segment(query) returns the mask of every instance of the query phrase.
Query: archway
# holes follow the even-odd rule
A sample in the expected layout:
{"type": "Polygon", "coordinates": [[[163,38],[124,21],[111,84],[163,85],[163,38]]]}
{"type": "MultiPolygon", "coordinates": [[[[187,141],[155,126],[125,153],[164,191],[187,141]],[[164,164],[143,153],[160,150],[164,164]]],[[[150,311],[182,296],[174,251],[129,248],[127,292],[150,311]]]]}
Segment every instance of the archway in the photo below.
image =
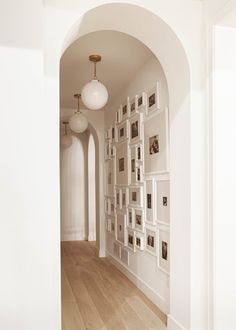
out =
{"type": "MultiPolygon", "coordinates": [[[[192,78],[190,83],[190,72],[188,60],[184,49],[180,41],[170,27],[154,13],[135,5],[125,4],[107,4],[88,11],[92,8],[84,8],[78,12],[68,16],[68,20],[60,26],[58,33],[64,33],[65,38],[58,37],[57,44],[50,55],[57,56],[58,62],[50,70],[58,77],[58,65],[61,54],[75,39],[84,34],[93,31],[105,29],[114,30],[127,33],[142,41],[157,57],[161,63],[167,79],[169,89],[170,111],[170,149],[171,157],[170,161],[172,186],[171,191],[172,202],[171,207],[172,228],[171,239],[171,252],[172,258],[170,280],[170,311],[169,324],[178,323],[189,329],[191,314],[191,302],[197,290],[192,291],[191,285],[191,268],[198,269],[203,279],[205,274],[202,267],[197,267],[208,257],[202,254],[190,263],[191,247],[198,243],[196,237],[191,238],[191,220],[192,212],[190,207],[191,195],[191,160],[192,156],[190,150],[191,125],[190,112],[198,107],[189,101],[194,96],[191,89],[197,88],[198,78],[192,78]],[[141,26],[139,21],[131,20],[131,17],[139,17],[146,23],[141,26]],[[180,307],[179,301],[180,297],[184,307],[180,307]],[[106,16],[106,20],[98,18],[106,16]],[[68,27],[72,27],[68,34],[68,27]],[[181,76],[181,85],[178,81],[181,76]],[[122,14],[122,26],[120,18],[122,14]],[[81,19],[78,21],[78,14],[81,19]]],[[[203,229],[204,217],[201,218],[203,207],[200,203],[194,215],[194,221],[197,218],[202,220],[194,223],[195,228],[203,229]]],[[[100,223],[101,240],[100,245],[100,251],[105,252],[104,239],[104,224],[100,223]]],[[[199,308],[201,314],[207,301],[201,301],[203,307],[199,308]]],[[[104,218],[101,201],[100,216],[104,218]]],[[[202,282],[199,282],[199,290],[203,290],[202,282]]],[[[100,170],[100,179],[104,174],[100,170]]],[[[198,189],[199,194],[202,189],[198,189]]]]}

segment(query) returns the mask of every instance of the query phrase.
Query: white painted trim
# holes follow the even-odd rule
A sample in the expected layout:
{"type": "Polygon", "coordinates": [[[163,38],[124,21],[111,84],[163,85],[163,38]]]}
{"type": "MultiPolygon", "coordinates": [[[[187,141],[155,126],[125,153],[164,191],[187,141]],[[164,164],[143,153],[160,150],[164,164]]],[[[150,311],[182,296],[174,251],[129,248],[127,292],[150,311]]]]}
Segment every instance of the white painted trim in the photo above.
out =
{"type": "Polygon", "coordinates": [[[140,278],[135,274],[126,266],[120,263],[121,262],[108,251],[105,252],[107,252],[107,256],[114,266],[118,268],[130,281],[134,283],[137,288],[138,288],[153,302],[162,312],[166,314],[167,313],[166,308],[166,303],[165,299],[156,292],[147,284],[140,278]]]}
{"type": "Polygon", "coordinates": [[[102,249],[99,249],[99,253],[98,254],[99,258],[103,258],[107,256],[106,253],[106,251],[102,249]]]}
{"type": "Polygon", "coordinates": [[[169,314],[168,313],[167,320],[167,329],[170,330],[185,330],[183,326],[178,322],[169,314]]]}

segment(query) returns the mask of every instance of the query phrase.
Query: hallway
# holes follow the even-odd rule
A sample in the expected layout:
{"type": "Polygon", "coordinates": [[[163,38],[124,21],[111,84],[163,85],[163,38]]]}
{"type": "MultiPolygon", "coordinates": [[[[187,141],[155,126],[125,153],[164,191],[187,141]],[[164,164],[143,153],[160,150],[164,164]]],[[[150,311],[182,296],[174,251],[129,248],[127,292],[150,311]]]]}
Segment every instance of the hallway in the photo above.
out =
{"type": "Polygon", "coordinates": [[[62,330],[103,329],[110,329],[114,330],[129,329],[142,330],[147,329],[166,330],[166,318],[160,310],[145,297],[140,290],[135,287],[124,275],[113,266],[107,258],[100,259],[96,257],[96,249],[94,243],[83,241],[76,241],[72,242],[62,242],[61,248],[62,268],[62,330]]]}

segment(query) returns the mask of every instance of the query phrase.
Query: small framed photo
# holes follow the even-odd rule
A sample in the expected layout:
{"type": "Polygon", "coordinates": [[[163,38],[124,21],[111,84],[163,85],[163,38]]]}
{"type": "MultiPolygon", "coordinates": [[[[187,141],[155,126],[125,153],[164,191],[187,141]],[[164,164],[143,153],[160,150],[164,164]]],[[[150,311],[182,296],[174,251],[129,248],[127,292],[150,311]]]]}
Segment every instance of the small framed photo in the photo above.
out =
{"type": "Polygon", "coordinates": [[[152,117],[147,119],[144,123],[144,170],[145,174],[153,174],[168,171],[168,155],[169,151],[168,136],[168,114],[167,109],[163,110],[163,111],[156,113],[156,115],[152,117]]]}
{"type": "Polygon", "coordinates": [[[106,178],[106,195],[110,196],[114,196],[114,165],[114,161],[110,159],[111,160],[107,160],[105,168],[106,178]]]}
{"type": "Polygon", "coordinates": [[[133,229],[134,227],[134,209],[132,207],[128,207],[127,212],[127,225],[128,227],[133,229]]]}
{"type": "Polygon", "coordinates": [[[146,107],[147,103],[146,100],[147,96],[145,92],[142,93],[136,96],[136,107],[138,112],[142,112],[140,111],[144,112],[146,111],[146,107]]]}
{"type": "Polygon", "coordinates": [[[143,233],[144,229],[144,214],[142,209],[134,209],[134,219],[135,229],[138,230],[142,231],[143,233]]]}
{"type": "Polygon", "coordinates": [[[130,162],[130,178],[131,184],[136,184],[136,149],[135,145],[131,145],[129,150],[130,152],[129,151],[130,158],[129,156],[130,162]]]}
{"type": "Polygon", "coordinates": [[[148,228],[146,228],[146,250],[151,253],[151,254],[156,255],[157,251],[157,235],[155,230],[152,230],[148,228]]]}
{"type": "Polygon", "coordinates": [[[158,81],[155,86],[152,89],[148,91],[147,96],[147,103],[146,114],[148,115],[154,111],[156,110],[160,110],[160,86],[158,81]]]}
{"type": "Polygon", "coordinates": [[[128,205],[128,188],[121,188],[121,208],[125,211],[128,205]]]}
{"type": "Polygon", "coordinates": [[[111,231],[110,231],[112,235],[114,235],[115,237],[116,233],[116,226],[115,217],[113,217],[115,216],[111,217],[111,231]]]}
{"type": "Polygon", "coordinates": [[[116,232],[117,241],[125,245],[126,243],[126,225],[126,214],[118,212],[117,215],[117,229],[116,227],[117,233],[116,232]]]}
{"type": "Polygon", "coordinates": [[[135,252],[135,232],[131,230],[128,229],[127,240],[127,244],[130,249],[135,252]]]}
{"type": "Polygon", "coordinates": [[[170,264],[169,256],[170,254],[170,246],[169,242],[170,240],[169,235],[169,231],[170,230],[166,229],[167,230],[159,228],[158,231],[158,239],[159,243],[158,256],[158,267],[163,271],[168,274],[169,274],[170,264]]]}
{"type": "Polygon", "coordinates": [[[146,180],[145,185],[145,204],[146,218],[146,222],[152,224],[156,223],[155,222],[155,199],[155,194],[154,196],[155,191],[154,187],[155,183],[153,179],[149,179],[151,180],[146,180]]]}
{"type": "Polygon", "coordinates": [[[128,161],[128,146],[127,142],[123,142],[125,143],[118,144],[116,147],[116,184],[121,185],[127,185],[129,180],[128,161]]]}
{"type": "Polygon", "coordinates": [[[110,147],[110,158],[114,158],[115,156],[115,145],[111,144],[110,147]]]}
{"type": "Polygon", "coordinates": [[[138,183],[142,183],[143,181],[143,167],[141,165],[137,165],[136,168],[136,182],[138,183]]]}
{"type": "Polygon", "coordinates": [[[156,183],[157,212],[157,221],[161,223],[164,223],[169,224],[170,222],[170,181],[168,180],[158,180],[156,183]]]}
{"type": "Polygon", "coordinates": [[[116,112],[115,117],[116,115],[115,119],[115,123],[117,124],[121,122],[121,109],[119,108],[116,112]]]}
{"type": "Polygon", "coordinates": [[[121,246],[116,242],[114,242],[113,245],[113,252],[115,256],[116,257],[120,259],[121,257],[121,246]]]}
{"type": "Polygon", "coordinates": [[[136,248],[142,251],[144,250],[145,243],[144,239],[144,235],[139,232],[136,232],[135,239],[135,244],[136,248]]]}
{"type": "Polygon", "coordinates": [[[130,119],[130,143],[139,141],[143,139],[142,129],[141,125],[142,125],[143,114],[139,113],[141,114],[137,114],[130,119]]]}
{"type": "Polygon", "coordinates": [[[139,186],[135,186],[137,187],[130,187],[129,190],[129,204],[136,206],[142,206],[143,204],[143,187],[139,186]]]}
{"type": "Polygon", "coordinates": [[[137,144],[135,148],[136,150],[136,161],[138,162],[142,162],[143,160],[143,149],[142,144],[138,144],[138,146],[137,144]]]}
{"type": "Polygon", "coordinates": [[[120,258],[123,263],[128,266],[129,264],[129,251],[126,250],[128,249],[121,247],[121,256],[120,258]]]}
{"type": "Polygon", "coordinates": [[[121,111],[121,121],[122,121],[128,118],[129,116],[130,106],[129,102],[129,98],[127,98],[121,105],[120,107],[121,111]]]}
{"type": "Polygon", "coordinates": [[[125,122],[120,123],[117,127],[117,141],[120,142],[121,142],[125,141],[129,139],[129,124],[128,120],[123,121],[125,122]]]}
{"type": "Polygon", "coordinates": [[[111,140],[113,143],[116,142],[116,126],[111,126],[111,140]]]}
{"type": "Polygon", "coordinates": [[[130,116],[132,116],[137,113],[138,113],[137,104],[137,100],[136,102],[137,97],[136,96],[131,99],[130,100],[130,116]]]}
{"type": "Polygon", "coordinates": [[[120,188],[116,188],[115,192],[116,192],[115,200],[116,208],[117,209],[121,209],[122,205],[121,200],[121,192],[120,188]]]}

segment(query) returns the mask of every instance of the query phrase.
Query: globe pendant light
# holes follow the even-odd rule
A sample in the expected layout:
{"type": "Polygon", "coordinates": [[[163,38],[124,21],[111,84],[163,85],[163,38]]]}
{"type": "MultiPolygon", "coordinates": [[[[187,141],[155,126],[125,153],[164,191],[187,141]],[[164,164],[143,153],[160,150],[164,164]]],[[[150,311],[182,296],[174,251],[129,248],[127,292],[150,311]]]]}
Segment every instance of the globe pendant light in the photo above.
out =
{"type": "Polygon", "coordinates": [[[88,126],[88,122],[87,118],[83,115],[79,109],[79,100],[81,96],[81,94],[75,94],[74,97],[78,99],[78,108],[74,115],[70,118],[69,123],[69,125],[72,131],[73,131],[76,133],[80,133],[84,132],[87,128],[88,126]]]}
{"type": "Polygon", "coordinates": [[[108,92],[105,86],[97,79],[96,72],[96,63],[101,61],[101,56],[99,55],[89,55],[89,60],[94,63],[94,72],[93,79],[83,87],[81,95],[82,96],[82,100],[86,107],[87,107],[92,110],[96,110],[100,109],[106,105],[108,98],[108,92]]]}
{"type": "Polygon", "coordinates": [[[63,123],[65,127],[65,133],[61,138],[60,143],[61,141],[61,147],[64,148],[69,148],[72,144],[72,139],[71,135],[68,135],[67,132],[67,127],[68,123],[69,122],[65,121],[63,123]]]}

